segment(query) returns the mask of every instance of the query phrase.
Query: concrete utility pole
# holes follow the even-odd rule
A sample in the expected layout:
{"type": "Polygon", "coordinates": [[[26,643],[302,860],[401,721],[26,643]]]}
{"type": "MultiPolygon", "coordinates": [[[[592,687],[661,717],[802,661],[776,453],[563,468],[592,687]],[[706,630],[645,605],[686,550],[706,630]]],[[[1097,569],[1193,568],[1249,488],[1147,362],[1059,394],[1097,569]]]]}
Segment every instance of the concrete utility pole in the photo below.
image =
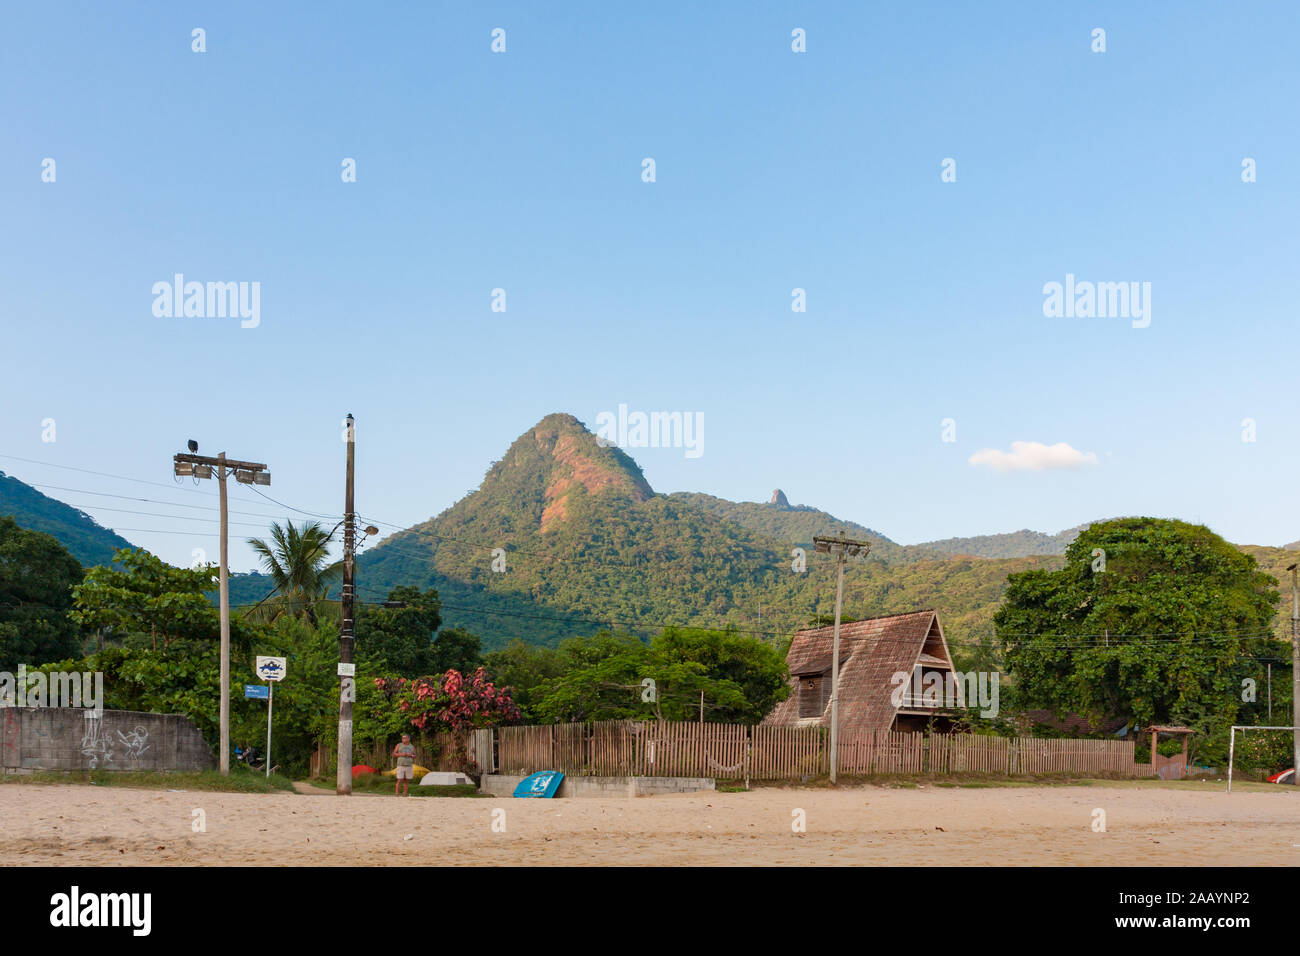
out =
{"type": "Polygon", "coordinates": [[[1287,569],[1292,573],[1293,597],[1292,624],[1291,630],[1293,674],[1293,765],[1292,784],[1300,787],[1300,586],[1297,582],[1297,572],[1298,564],[1292,564],[1287,569]]]}
{"type": "Polygon", "coordinates": [[[340,706],[336,787],[336,795],[350,795],[352,791],[352,705],[355,698],[354,631],[355,518],[354,507],[355,425],[353,416],[349,413],[346,420],[346,465],[343,574],[341,605],[340,660],[338,671],[340,679],[340,706]]]}
{"type": "Polygon", "coordinates": [[[230,683],[230,622],[228,580],[228,518],[226,478],[233,473],[237,481],[246,484],[270,485],[270,476],[266,464],[231,460],[223,452],[214,458],[196,455],[197,443],[191,440],[189,444],[191,454],[175,454],[174,459],[174,474],[179,477],[212,478],[215,473],[219,483],[220,518],[219,573],[220,655],[220,701],[219,708],[220,740],[219,769],[222,776],[229,775],[230,739],[229,689],[230,683]]]}
{"type": "Polygon", "coordinates": [[[833,554],[837,556],[838,574],[832,652],[831,723],[829,768],[831,784],[835,784],[837,780],[838,738],[838,694],[840,647],[840,629],[845,561],[849,557],[865,556],[870,551],[870,542],[846,539],[842,530],[837,537],[815,536],[814,543],[816,552],[833,554]]]}

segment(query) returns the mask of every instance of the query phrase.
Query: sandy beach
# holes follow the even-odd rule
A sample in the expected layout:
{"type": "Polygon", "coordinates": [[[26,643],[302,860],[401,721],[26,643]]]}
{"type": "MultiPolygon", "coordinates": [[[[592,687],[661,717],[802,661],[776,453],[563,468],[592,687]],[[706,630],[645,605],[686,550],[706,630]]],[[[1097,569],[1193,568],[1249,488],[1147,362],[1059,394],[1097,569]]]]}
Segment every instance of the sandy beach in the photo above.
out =
{"type": "Polygon", "coordinates": [[[761,789],[748,793],[700,793],[629,799],[552,800],[399,798],[378,795],[186,793],[73,785],[0,785],[0,865],[751,865],[1296,865],[1300,857],[1300,795],[1287,790],[1223,793],[1222,785],[1206,784],[1203,790],[1091,786],[960,788],[761,789]],[[1093,832],[1095,809],[1105,811],[1106,832],[1093,832]],[[797,809],[805,813],[806,833],[792,831],[797,809]],[[205,832],[193,831],[201,809],[205,832]]]}

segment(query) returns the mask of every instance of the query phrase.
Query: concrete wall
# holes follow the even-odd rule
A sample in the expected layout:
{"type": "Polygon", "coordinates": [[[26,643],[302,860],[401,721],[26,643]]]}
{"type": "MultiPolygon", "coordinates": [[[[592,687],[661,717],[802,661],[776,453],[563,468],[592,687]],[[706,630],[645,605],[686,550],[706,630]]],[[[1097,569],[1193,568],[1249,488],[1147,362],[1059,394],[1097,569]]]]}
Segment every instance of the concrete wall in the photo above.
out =
{"type": "Polygon", "coordinates": [[[0,765],[6,771],[37,770],[114,770],[123,771],[202,770],[216,768],[216,758],[191,720],[183,716],[106,710],[97,718],[91,710],[58,707],[40,708],[0,708],[0,765]]]}
{"type": "MultiPolygon", "coordinates": [[[[632,797],[671,793],[683,793],[716,790],[715,778],[675,777],[603,777],[566,775],[557,790],[556,797],[632,797]]],[[[479,792],[497,796],[512,796],[517,785],[525,778],[520,775],[484,775],[481,779],[479,792]]]]}

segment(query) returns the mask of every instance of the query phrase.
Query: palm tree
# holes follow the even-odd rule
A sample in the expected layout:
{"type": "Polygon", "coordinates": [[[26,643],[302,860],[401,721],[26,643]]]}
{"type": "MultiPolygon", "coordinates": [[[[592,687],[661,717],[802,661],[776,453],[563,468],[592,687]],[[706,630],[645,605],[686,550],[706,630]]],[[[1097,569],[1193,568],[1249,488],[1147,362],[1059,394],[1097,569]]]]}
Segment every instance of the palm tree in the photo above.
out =
{"type": "Polygon", "coordinates": [[[271,545],[259,538],[250,538],[247,543],[261,556],[261,564],[275,585],[275,602],[279,609],[273,617],[282,613],[294,616],[304,615],[313,626],[317,623],[316,604],[326,595],[331,580],[342,566],[338,563],[328,564],[328,546],[331,535],[314,521],[297,528],[290,520],[286,528],[275,522],[271,528],[271,545]]]}

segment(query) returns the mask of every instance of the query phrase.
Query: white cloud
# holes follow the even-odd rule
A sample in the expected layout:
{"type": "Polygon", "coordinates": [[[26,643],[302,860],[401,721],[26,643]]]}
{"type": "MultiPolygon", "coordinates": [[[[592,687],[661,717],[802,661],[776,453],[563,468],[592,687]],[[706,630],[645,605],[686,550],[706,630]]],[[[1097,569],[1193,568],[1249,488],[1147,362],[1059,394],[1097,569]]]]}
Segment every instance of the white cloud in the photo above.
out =
{"type": "Polygon", "coordinates": [[[983,449],[970,456],[969,464],[973,466],[988,466],[999,472],[1074,469],[1100,464],[1094,452],[1080,452],[1062,441],[1050,446],[1038,442],[1012,441],[1010,453],[995,449],[983,449]]]}

